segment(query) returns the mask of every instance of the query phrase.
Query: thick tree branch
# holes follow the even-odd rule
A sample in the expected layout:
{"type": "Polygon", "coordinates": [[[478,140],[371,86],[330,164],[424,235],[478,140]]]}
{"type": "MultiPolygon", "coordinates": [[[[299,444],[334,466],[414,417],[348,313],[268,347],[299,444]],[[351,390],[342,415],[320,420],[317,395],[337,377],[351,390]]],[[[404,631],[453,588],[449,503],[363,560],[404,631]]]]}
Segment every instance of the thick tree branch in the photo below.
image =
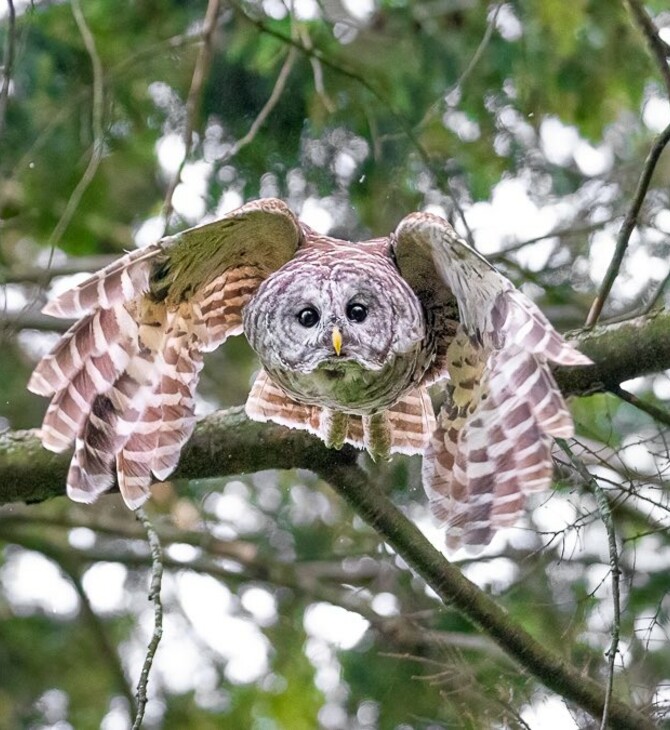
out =
{"type": "Polygon", "coordinates": [[[613,389],[626,380],[663,371],[670,368],[670,311],[659,310],[649,314],[613,324],[599,326],[591,330],[570,333],[567,338],[596,363],[592,367],[560,368],[555,372],[558,383],[565,395],[581,395],[613,389]]]}
{"type": "MultiPolygon", "coordinates": [[[[200,422],[191,441],[185,450],[174,478],[208,478],[241,473],[251,470],[299,468],[313,469],[314,464],[345,466],[355,465],[357,452],[348,447],[339,452],[327,449],[319,441],[299,431],[291,431],[277,426],[248,421],[240,407],[208,416],[200,422]]],[[[595,362],[593,366],[556,369],[557,380],[565,395],[580,395],[616,389],[624,380],[670,369],[670,312],[659,311],[612,325],[601,325],[592,330],[573,333],[570,339],[595,362]]],[[[70,458],[70,454],[54,454],[43,449],[35,431],[19,431],[0,434],[0,504],[15,502],[38,502],[64,493],[64,484],[70,458]]]]}
{"type": "MultiPolygon", "coordinates": [[[[461,571],[432,546],[416,526],[407,519],[360,471],[334,466],[317,470],[355,510],[419,574],[447,605],[452,605],[493,640],[511,657],[548,687],[596,717],[602,717],[606,703],[606,692],[598,683],[583,674],[561,657],[549,651],[510,617],[501,607],[466,578],[461,571]]],[[[654,726],[649,720],[625,704],[612,698],[608,707],[608,716],[613,728],[643,730],[654,726]]]]}
{"type": "MultiPolygon", "coordinates": [[[[337,451],[327,449],[320,441],[304,432],[248,421],[240,407],[202,419],[185,451],[175,477],[195,479],[222,476],[266,469],[309,468],[327,480],[428,583],[447,603],[452,604],[515,660],[550,688],[597,716],[603,715],[605,691],[560,658],[551,654],[507,616],[499,606],[463,577],[459,569],[449,563],[397,509],[374,487],[356,464],[357,452],[350,447],[337,451]]],[[[670,366],[670,313],[658,312],[638,319],[598,328],[574,337],[579,346],[598,363],[593,367],[557,371],[558,378],[566,393],[583,393],[606,388],[634,376],[662,370],[670,366]]],[[[14,501],[33,502],[63,494],[70,454],[53,454],[42,449],[36,432],[15,432],[0,436],[0,504],[14,501]]],[[[608,710],[611,721],[617,728],[645,728],[646,720],[625,704],[613,700],[608,710]]]]}
{"type": "MultiPolygon", "coordinates": [[[[339,452],[327,449],[318,439],[304,432],[288,430],[279,426],[250,422],[240,409],[232,409],[201,421],[182,459],[177,476],[196,478],[228,475],[254,469],[303,467],[312,469],[329,482],[384,539],[420,574],[445,602],[453,605],[515,660],[550,688],[597,716],[602,715],[605,699],[604,690],[562,659],[549,653],[532,637],[519,626],[492,600],[471,583],[432,546],[419,531],[369,480],[356,463],[356,452],[348,447],[339,452]]],[[[42,450],[35,433],[6,434],[0,441],[0,483],[14,491],[13,499],[37,501],[62,493],[69,455],[56,455],[42,450]]],[[[651,727],[644,718],[623,703],[613,701],[609,709],[611,719],[621,728],[639,728],[651,727]]],[[[2,500],[6,501],[9,494],[2,494],[2,500]]]]}

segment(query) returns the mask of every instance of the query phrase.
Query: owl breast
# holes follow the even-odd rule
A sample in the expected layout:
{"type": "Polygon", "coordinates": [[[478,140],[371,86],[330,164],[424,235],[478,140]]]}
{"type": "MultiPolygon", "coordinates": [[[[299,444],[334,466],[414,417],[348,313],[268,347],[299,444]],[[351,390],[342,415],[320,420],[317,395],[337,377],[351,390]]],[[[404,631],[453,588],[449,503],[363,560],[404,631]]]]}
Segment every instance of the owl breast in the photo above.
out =
{"type": "Polygon", "coordinates": [[[244,311],[244,332],[271,379],[298,402],[325,407],[346,413],[366,415],[387,409],[419,382],[433,356],[424,313],[417,296],[401,276],[385,247],[375,241],[355,244],[322,237],[314,249],[304,251],[264,281],[244,311]]]}
{"type": "Polygon", "coordinates": [[[424,371],[425,353],[420,345],[412,351],[395,357],[378,370],[368,369],[354,359],[327,358],[310,373],[278,369],[268,371],[273,380],[298,402],[325,407],[351,414],[367,415],[385,410],[396,403],[406,392],[415,387],[424,371]]]}

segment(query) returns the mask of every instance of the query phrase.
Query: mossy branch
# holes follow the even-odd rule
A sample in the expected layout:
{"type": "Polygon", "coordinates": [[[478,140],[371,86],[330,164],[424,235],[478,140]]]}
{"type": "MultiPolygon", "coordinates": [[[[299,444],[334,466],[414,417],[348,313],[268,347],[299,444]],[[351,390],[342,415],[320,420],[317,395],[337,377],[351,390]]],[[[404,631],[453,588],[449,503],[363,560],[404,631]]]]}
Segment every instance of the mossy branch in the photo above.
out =
{"type": "MultiPolygon", "coordinates": [[[[602,714],[605,701],[605,690],[563,659],[547,650],[504,612],[502,608],[463,576],[460,570],[445,559],[369,479],[357,465],[357,452],[349,447],[336,451],[328,449],[316,438],[304,432],[290,430],[280,426],[249,421],[240,407],[214,414],[202,420],[185,450],[174,478],[194,479],[223,476],[267,469],[308,468],[328,481],[405,561],[416,570],[445,602],[454,606],[521,666],[548,687],[596,717],[602,714]]],[[[597,363],[591,367],[557,370],[558,381],[566,394],[579,394],[609,389],[627,379],[667,369],[670,365],[670,313],[657,312],[636,319],[576,334],[571,338],[597,363]]],[[[0,437],[0,503],[41,501],[63,494],[70,454],[52,454],[41,447],[36,431],[7,432],[0,437]]],[[[610,721],[616,728],[639,728],[653,727],[648,720],[624,703],[613,700],[608,710],[610,721]]]]}

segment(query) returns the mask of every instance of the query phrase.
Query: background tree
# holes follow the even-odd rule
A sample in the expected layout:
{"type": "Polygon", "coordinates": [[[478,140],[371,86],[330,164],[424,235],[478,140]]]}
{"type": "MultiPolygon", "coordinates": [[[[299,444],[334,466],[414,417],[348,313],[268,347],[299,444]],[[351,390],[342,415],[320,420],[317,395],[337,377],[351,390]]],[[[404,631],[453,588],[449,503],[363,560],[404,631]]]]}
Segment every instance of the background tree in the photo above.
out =
{"type": "MultiPolygon", "coordinates": [[[[129,728],[135,713],[134,689],[153,628],[153,606],[146,601],[151,558],[145,530],[113,495],[86,509],[61,497],[67,460],[41,450],[33,432],[46,404],[24,390],[31,369],[61,324],[38,314],[46,296],[125,250],[222,213],[255,196],[281,196],[314,228],[354,239],[385,234],[412,209],[438,211],[541,305],[559,329],[590,328],[576,335],[597,367],[560,376],[576,417],[579,438],[557,449],[557,489],[539,499],[524,525],[504,533],[479,557],[456,555],[458,570],[439,556],[403,513],[439,546],[443,538],[429,519],[414,458],[376,466],[352,451],[330,452],[304,434],[247,422],[238,409],[205,417],[174,481],[156,488],[148,511],[164,547],[164,636],[150,677],[146,727],[360,728],[641,727],[668,723],[670,656],[667,643],[669,546],[667,489],[670,316],[665,311],[669,248],[670,17],[664,0],[475,2],[295,0],[181,2],[166,0],[6,3],[3,16],[0,91],[0,274],[2,285],[0,424],[9,431],[0,439],[0,612],[0,727],[129,728]],[[623,323],[592,327],[606,316],[623,323]]],[[[201,384],[201,414],[243,403],[256,362],[240,337],[208,357],[201,384]]]]}

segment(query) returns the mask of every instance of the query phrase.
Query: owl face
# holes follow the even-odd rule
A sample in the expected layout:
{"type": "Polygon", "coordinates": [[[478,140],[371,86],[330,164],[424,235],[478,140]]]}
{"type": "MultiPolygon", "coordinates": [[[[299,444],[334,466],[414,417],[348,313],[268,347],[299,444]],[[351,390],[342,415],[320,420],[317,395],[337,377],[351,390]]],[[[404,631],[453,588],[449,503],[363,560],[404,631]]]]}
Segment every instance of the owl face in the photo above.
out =
{"type": "Polygon", "coordinates": [[[360,255],[348,260],[343,256],[322,256],[315,260],[296,258],[265,280],[244,311],[244,327],[247,338],[266,368],[271,371],[287,371],[305,374],[320,370],[337,372],[347,370],[379,371],[398,357],[414,352],[426,335],[423,312],[416,296],[390,263],[372,255],[360,255]]]}

